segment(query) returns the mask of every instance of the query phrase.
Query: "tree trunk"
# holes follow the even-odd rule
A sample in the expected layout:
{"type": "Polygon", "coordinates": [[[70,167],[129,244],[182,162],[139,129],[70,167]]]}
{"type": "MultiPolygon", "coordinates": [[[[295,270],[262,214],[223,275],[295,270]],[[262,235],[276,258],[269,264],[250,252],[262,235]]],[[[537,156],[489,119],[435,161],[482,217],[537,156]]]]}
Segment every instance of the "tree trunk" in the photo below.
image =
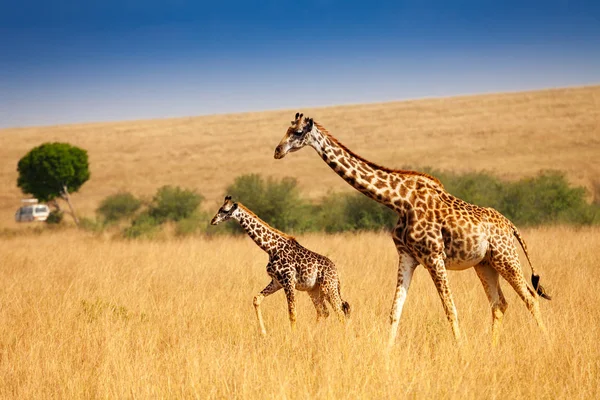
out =
{"type": "Polygon", "coordinates": [[[70,212],[77,226],[79,226],[79,220],[76,215],[75,211],[71,202],[70,199],[69,193],[66,185],[63,185],[63,191],[62,196],[63,198],[67,203],[70,209],[70,212]]]}

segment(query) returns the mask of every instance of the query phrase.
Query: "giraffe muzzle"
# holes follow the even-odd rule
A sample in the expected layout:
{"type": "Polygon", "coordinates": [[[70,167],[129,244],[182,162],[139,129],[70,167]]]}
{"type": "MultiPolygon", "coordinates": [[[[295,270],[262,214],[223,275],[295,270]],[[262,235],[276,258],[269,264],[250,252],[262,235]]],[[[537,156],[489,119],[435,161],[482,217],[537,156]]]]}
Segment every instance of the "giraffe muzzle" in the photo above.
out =
{"type": "Polygon", "coordinates": [[[282,159],[285,155],[284,151],[283,150],[281,145],[279,146],[277,146],[274,153],[274,158],[277,159],[282,159]]]}

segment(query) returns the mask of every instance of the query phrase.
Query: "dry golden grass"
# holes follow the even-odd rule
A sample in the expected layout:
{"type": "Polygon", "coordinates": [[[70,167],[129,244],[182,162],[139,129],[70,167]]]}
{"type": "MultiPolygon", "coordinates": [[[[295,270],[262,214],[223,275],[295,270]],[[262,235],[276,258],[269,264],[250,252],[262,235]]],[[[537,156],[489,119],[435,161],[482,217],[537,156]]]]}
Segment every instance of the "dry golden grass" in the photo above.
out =
{"type": "Polygon", "coordinates": [[[72,230],[3,238],[0,242],[0,322],[0,398],[298,398],[546,398],[591,399],[600,397],[600,347],[597,340],[600,317],[600,282],[597,278],[600,249],[600,230],[594,228],[577,229],[557,227],[525,231],[532,258],[554,300],[542,303],[542,313],[551,333],[547,343],[521,301],[503,280],[502,285],[510,303],[500,345],[493,349],[490,344],[491,318],[484,292],[473,270],[449,273],[466,342],[460,349],[456,347],[429,275],[418,268],[406,304],[396,346],[387,360],[384,351],[388,330],[388,314],[392,299],[397,260],[391,239],[386,234],[371,234],[331,236],[311,235],[298,238],[306,246],[333,258],[341,272],[343,297],[353,305],[352,321],[345,329],[334,317],[315,326],[315,313],[307,296],[300,292],[298,332],[290,333],[283,293],[277,293],[263,302],[268,338],[259,337],[251,299],[268,281],[264,268],[268,257],[246,237],[129,242],[89,236],[72,230]]]}
{"type": "MultiPolygon", "coordinates": [[[[600,181],[600,86],[527,92],[309,109],[302,110],[320,122],[348,147],[367,158],[389,167],[426,166],[457,171],[486,170],[506,178],[516,178],[533,175],[543,169],[553,168],[565,171],[573,182],[591,187],[600,181]]],[[[304,193],[315,198],[330,190],[352,190],[340,179],[308,148],[283,160],[273,160],[273,152],[296,110],[281,111],[132,122],[102,123],[0,130],[0,227],[16,227],[12,217],[22,197],[16,185],[16,166],[19,159],[33,147],[48,141],[66,141],[89,151],[92,177],[75,197],[74,204],[82,214],[91,216],[101,200],[121,189],[129,190],[137,195],[151,195],[162,185],[173,184],[196,189],[208,198],[207,207],[212,208],[235,177],[244,173],[259,173],[276,177],[297,176],[304,193]]]]}

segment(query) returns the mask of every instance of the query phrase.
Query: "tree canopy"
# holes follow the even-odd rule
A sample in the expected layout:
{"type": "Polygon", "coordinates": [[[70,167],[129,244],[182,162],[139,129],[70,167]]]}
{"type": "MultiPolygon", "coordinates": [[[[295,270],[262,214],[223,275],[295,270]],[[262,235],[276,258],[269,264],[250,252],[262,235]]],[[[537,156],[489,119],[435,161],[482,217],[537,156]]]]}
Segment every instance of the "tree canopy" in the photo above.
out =
{"type": "Polygon", "coordinates": [[[46,143],[34,148],[19,160],[17,170],[19,174],[16,185],[25,193],[33,195],[41,201],[49,201],[66,195],[70,192],[77,192],[80,188],[90,177],[87,152],[82,149],[66,143],[46,143]]]}

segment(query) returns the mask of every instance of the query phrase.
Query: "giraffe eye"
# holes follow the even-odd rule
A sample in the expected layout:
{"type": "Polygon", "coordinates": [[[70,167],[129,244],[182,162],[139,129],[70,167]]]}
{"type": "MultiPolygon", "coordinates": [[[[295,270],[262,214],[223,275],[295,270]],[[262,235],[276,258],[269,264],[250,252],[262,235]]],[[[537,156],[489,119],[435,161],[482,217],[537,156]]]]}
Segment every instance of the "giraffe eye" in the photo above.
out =
{"type": "Polygon", "coordinates": [[[302,130],[298,131],[295,131],[293,132],[294,136],[300,136],[304,133],[303,132],[302,130]]]}

